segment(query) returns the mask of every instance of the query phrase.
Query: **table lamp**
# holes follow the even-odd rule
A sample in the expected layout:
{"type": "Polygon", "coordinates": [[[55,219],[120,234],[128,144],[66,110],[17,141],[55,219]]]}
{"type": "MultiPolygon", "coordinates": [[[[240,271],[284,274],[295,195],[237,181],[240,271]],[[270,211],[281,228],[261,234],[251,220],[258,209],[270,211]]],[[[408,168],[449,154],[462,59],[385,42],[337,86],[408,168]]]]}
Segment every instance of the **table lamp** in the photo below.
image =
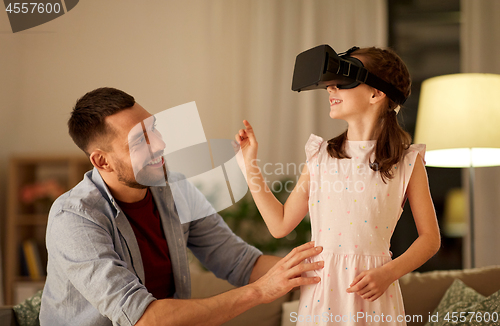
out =
{"type": "Polygon", "coordinates": [[[474,236],[474,167],[500,166],[500,75],[493,74],[463,73],[436,77],[425,80],[422,85],[418,111],[414,142],[426,144],[426,165],[437,167],[456,167],[469,169],[469,222],[470,260],[471,268],[475,267],[474,236]]]}

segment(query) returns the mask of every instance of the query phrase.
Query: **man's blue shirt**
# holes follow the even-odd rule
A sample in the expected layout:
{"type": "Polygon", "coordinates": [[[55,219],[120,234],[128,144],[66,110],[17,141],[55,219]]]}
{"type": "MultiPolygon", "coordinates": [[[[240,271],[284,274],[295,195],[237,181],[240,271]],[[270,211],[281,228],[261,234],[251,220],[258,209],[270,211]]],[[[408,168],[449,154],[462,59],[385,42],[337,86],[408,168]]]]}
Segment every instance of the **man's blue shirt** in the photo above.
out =
{"type": "MultiPolygon", "coordinates": [[[[40,320],[42,326],[75,325],[134,325],[140,318],[149,304],[155,299],[145,288],[144,271],[139,248],[132,227],[114,199],[98,171],[94,169],[85,174],[84,178],[79,184],[56,200],[50,211],[46,236],[48,255],[47,278],[42,297],[40,320]]],[[[226,279],[235,286],[247,285],[255,262],[262,253],[242,240],[234,234],[201,193],[179,174],[170,173],[168,186],[150,188],[159,211],[170,254],[176,290],[173,298],[184,299],[190,298],[191,289],[187,247],[210,270],[219,278],[226,279]]]]}

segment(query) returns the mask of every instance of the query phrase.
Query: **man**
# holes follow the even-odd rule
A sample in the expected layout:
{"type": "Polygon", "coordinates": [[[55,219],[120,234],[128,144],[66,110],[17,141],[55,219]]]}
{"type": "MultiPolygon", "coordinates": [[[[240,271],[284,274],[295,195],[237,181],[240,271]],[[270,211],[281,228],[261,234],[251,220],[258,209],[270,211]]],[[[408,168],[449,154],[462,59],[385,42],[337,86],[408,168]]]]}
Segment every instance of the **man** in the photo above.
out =
{"type": "Polygon", "coordinates": [[[129,95],[114,88],[100,88],[88,93],[78,100],[68,123],[70,134],[74,141],[88,156],[94,167],[77,186],[56,200],[49,215],[46,238],[48,254],[47,279],[42,298],[40,317],[41,325],[219,325],[258,304],[273,301],[297,286],[319,282],[319,278],[300,277],[303,272],[322,268],[322,263],[300,264],[304,259],[318,254],[322,249],[309,243],[296,248],[283,259],[265,255],[233,234],[218,214],[214,213],[188,223],[180,224],[179,214],[196,214],[211,210],[204,197],[185,181],[174,203],[171,184],[182,179],[178,174],[169,173],[165,183],[166,170],[162,155],[165,144],[154,128],[152,116],[129,95]],[[241,287],[207,299],[190,299],[190,281],[186,247],[190,248],[200,261],[217,276],[241,287]],[[177,198],[184,202],[183,211],[178,209],[177,198]]]}

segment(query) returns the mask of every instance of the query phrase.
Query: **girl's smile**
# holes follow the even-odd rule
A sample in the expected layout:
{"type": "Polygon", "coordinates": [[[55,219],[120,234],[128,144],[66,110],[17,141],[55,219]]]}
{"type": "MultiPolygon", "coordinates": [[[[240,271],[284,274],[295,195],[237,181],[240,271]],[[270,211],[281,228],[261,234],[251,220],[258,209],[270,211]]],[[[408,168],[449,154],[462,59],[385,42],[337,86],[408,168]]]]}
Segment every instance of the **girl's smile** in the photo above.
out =
{"type": "Polygon", "coordinates": [[[330,106],[332,106],[342,103],[342,100],[335,98],[331,97],[329,98],[330,104],[330,106]]]}

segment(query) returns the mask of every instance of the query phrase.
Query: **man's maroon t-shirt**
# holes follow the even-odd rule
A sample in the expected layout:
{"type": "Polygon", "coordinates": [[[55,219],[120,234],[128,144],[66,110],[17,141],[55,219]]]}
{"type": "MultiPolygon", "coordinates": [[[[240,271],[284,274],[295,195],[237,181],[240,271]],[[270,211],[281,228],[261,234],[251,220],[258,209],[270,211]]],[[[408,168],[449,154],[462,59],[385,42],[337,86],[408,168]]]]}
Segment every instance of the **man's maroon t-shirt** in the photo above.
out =
{"type": "Polygon", "coordinates": [[[145,285],[148,290],[157,299],[161,299],[173,297],[175,290],[175,285],[169,252],[167,242],[162,228],[160,216],[149,188],[145,198],[138,202],[134,203],[125,203],[117,200],[118,204],[127,217],[134,231],[140,250],[145,273],[145,285]]]}

